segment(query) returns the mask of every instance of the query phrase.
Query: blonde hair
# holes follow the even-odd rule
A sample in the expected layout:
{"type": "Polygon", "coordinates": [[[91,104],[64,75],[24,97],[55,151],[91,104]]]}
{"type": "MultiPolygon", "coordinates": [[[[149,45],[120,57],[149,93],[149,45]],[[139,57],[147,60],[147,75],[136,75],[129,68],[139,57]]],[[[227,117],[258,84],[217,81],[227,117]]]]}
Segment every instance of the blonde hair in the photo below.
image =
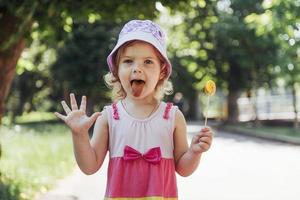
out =
{"type": "MultiPolygon", "coordinates": [[[[126,48],[135,44],[142,41],[135,40],[127,42],[120,47],[113,56],[112,60],[115,67],[115,69],[111,72],[107,73],[104,77],[105,82],[107,86],[111,89],[112,89],[112,93],[111,97],[114,102],[120,100],[124,99],[126,97],[126,93],[121,84],[118,75],[118,66],[120,61],[121,55],[125,52],[126,48]]],[[[157,100],[161,100],[164,96],[165,95],[169,95],[173,93],[173,86],[171,82],[167,79],[166,78],[167,71],[164,58],[163,57],[157,50],[155,47],[153,47],[161,63],[162,68],[161,71],[165,76],[166,77],[161,80],[159,80],[156,86],[154,96],[157,100]]]]}

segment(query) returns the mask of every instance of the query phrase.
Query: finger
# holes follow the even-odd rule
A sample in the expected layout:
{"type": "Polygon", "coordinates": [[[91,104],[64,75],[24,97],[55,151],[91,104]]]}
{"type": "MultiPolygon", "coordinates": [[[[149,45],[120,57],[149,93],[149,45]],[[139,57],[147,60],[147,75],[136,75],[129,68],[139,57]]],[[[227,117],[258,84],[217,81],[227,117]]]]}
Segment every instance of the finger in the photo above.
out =
{"type": "Polygon", "coordinates": [[[202,142],[199,143],[200,148],[204,151],[207,151],[210,147],[210,145],[206,143],[202,142]]]}
{"type": "Polygon", "coordinates": [[[80,110],[82,110],[82,111],[86,112],[86,96],[82,96],[81,105],[80,106],[80,110]]]}
{"type": "Polygon", "coordinates": [[[200,138],[200,136],[198,135],[194,135],[192,139],[192,143],[194,143],[195,144],[196,142],[197,144],[200,138]]]}
{"type": "Polygon", "coordinates": [[[61,101],[62,106],[67,115],[71,112],[71,110],[68,106],[65,101],[61,101]]]}
{"type": "Polygon", "coordinates": [[[208,127],[204,127],[206,128],[202,128],[201,131],[202,132],[212,132],[212,129],[208,127]]]}
{"type": "Polygon", "coordinates": [[[196,134],[200,137],[212,137],[213,133],[212,135],[212,132],[208,131],[210,132],[201,132],[198,134],[196,134]]]}
{"type": "Polygon", "coordinates": [[[54,113],[55,115],[56,116],[62,120],[65,121],[66,118],[67,117],[57,112],[54,113]]]}
{"type": "Polygon", "coordinates": [[[204,127],[200,130],[203,131],[207,131],[211,129],[208,127],[204,127]]]}
{"type": "Polygon", "coordinates": [[[97,121],[96,120],[102,113],[101,112],[97,112],[93,114],[90,118],[91,122],[97,121]]]}
{"type": "Polygon", "coordinates": [[[202,137],[199,139],[199,143],[202,142],[209,143],[207,144],[211,143],[211,139],[212,141],[211,137],[202,137]]]}
{"type": "Polygon", "coordinates": [[[71,106],[72,110],[78,110],[78,108],[75,96],[72,92],[70,95],[71,106]]]}

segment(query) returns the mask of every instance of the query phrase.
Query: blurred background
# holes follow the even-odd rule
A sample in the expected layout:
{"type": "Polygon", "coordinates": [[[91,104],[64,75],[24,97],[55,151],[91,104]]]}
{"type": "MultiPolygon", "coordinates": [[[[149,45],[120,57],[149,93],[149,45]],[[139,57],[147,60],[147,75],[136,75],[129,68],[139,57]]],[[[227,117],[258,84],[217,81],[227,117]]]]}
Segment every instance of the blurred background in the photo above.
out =
{"type": "Polygon", "coordinates": [[[105,86],[103,76],[109,71],[105,59],[116,42],[119,31],[129,19],[151,19],[158,23],[167,32],[168,54],[173,66],[172,82],[174,86],[174,94],[165,98],[166,101],[172,101],[178,105],[183,112],[189,124],[203,124],[204,117],[208,116],[210,124],[219,130],[281,140],[295,145],[300,144],[299,116],[300,46],[300,0],[176,0],[154,1],[116,0],[64,1],[32,0],[14,1],[0,0],[0,121],[1,125],[0,144],[0,199],[6,200],[17,199],[33,199],[37,194],[46,192],[52,188],[57,181],[70,174],[75,165],[70,136],[67,128],[56,119],[52,112],[62,112],[60,101],[68,98],[70,92],[74,92],[77,96],[86,95],[88,99],[88,113],[102,110],[103,106],[110,103],[110,90],[105,86]],[[206,106],[207,98],[203,92],[203,86],[208,79],[215,80],[217,87],[217,94],[210,99],[210,108],[206,106]]]}

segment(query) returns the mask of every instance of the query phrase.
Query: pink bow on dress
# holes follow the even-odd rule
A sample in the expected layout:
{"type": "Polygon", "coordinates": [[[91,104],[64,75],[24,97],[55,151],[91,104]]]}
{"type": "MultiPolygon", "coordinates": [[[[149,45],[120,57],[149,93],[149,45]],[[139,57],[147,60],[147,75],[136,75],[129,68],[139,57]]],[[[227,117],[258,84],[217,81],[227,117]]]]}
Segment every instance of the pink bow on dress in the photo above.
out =
{"type": "Polygon", "coordinates": [[[126,145],[124,149],[124,154],[123,159],[127,161],[130,161],[135,160],[141,158],[142,158],[146,161],[153,164],[158,164],[161,160],[161,152],[160,147],[157,147],[149,149],[145,154],[143,154],[131,147],[127,145],[126,145]]]}

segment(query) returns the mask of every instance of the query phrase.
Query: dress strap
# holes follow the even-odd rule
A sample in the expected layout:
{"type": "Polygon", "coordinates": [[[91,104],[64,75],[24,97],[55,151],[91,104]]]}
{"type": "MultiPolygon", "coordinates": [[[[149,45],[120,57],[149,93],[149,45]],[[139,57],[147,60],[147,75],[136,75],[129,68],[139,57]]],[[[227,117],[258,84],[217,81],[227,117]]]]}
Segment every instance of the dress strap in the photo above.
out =
{"type": "Polygon", "coordinates": [[[113,117],[115,120],[119,120],[119,116],[118,109],[116,103],[114,103],[112,104],[113,112],[113,117]]]}
{"type": "Polygon", "coordinates": [[[172,108],[173,104],[174,103],[168,102],[164,112],[163,118],[165,119],[169,119],[169,117],[170,109],[172,108]]]}

